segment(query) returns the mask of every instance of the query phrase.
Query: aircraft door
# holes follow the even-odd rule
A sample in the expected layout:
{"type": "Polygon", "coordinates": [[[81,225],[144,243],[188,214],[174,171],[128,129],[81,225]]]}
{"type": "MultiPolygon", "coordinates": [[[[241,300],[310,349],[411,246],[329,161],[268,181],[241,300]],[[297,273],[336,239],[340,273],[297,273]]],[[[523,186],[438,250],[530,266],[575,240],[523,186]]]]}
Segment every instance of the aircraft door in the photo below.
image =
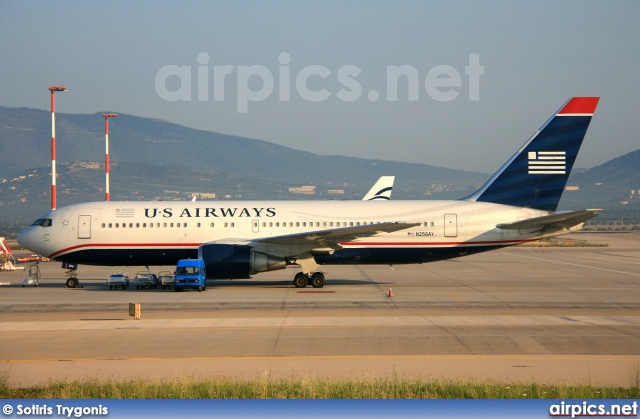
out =
{"type": "Polygon", "coordinates": [[[78,219],[78,239],[91,239],[91,215],[80,215],[78,219]]]}
{"type": "Polygon", "coordinates": [[[448,214],[444,214],[444,222],[445,224],[444,229],[444,233],[445,237],[457,237],[457,214],[446,213],[448,214]]]}
{"type": "Polygon", "coordinates": [[[255,219],[253,220],[252,221],[252,232],[254,233],[258,233],[259,231],[259,220],[255,219]]]}

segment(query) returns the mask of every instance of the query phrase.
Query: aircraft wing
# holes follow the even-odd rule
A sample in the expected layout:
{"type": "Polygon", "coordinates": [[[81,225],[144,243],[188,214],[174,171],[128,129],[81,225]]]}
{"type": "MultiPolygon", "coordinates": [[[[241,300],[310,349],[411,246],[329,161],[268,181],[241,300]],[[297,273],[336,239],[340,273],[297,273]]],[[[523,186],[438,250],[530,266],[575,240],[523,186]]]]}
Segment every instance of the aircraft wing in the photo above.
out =
{"type": "Polygon", "coordinates": [[[589,220],[593,218],[603,211],[602,209],[589,209],[577,211],[561,212],[545,216],[536,217],[511,223],[499,224],[495,227],[502,229],[521,229],[538,228],[553,227],[567,229],[589,220]]]}
{"type": "Polygon", "coordinates": [[[330,229],[275,236],[252,240],[255,243],[273,244],[282,245],[310,245],[316,243],[325,246],[330,243],[338,243],[344,241],[351,241],[358,238],[365,237],[369,237],[384,232],[389,233],[420,225],[420,223],[385,222],[385,223],[371,224],[359,226],[334,228],[330,229]]]}
{"type": "Polygon", "coordinates": [[[223,239],[211,241],[207,243],[220,243],[242,245],[268,245],[291,246],[304,246],[308,248],[316,248],[320,247],[337,249],[341,247],[338,243],[346,241],[351,241],[358,238],[374,236],[379,233],[386,232],[393,232],[420,225],[420,223],[388,222],[358,226],[344,227],[275,236],[266,237],[254,239],[223,239]]]}

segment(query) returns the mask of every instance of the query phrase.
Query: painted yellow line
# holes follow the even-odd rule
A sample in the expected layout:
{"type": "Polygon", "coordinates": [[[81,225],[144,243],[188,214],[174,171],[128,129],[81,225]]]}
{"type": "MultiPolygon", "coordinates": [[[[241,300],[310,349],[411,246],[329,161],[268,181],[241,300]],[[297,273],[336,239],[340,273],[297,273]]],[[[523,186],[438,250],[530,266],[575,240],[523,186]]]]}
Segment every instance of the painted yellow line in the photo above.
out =
{"type": "Polygon", "coordinates": [[[444,290],[445,292],[449,294],[455,298],[460,301],[464,301],[462,302],[466,301],[461,297],[452,292],[451,292],[448,290],[444,290]]]}

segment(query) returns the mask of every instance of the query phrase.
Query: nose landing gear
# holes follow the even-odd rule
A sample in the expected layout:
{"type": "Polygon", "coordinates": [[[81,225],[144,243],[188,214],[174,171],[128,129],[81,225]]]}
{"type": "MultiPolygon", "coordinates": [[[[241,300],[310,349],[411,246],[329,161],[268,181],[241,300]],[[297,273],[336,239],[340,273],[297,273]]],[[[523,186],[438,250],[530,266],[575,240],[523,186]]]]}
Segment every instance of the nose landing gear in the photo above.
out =
{"type": "Polygon", "coordinates": [[[61,267],[68,270],[63,274],[68,277],[66,284],[67,288],[82,288],[79,283],[79,281],[77,278],[77,264],[73,263],[63,262],[61,267]]]}

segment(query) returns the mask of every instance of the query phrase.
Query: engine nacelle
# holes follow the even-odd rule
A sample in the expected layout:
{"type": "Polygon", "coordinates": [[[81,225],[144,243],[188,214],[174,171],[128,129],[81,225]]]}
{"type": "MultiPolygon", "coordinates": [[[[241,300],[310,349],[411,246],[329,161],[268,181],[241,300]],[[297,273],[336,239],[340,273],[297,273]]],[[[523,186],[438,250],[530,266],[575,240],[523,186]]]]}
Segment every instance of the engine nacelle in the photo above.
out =
{"type": "Polygon", "coordinates": [[[285,258],[255,251],[251,246],[226,244],[205,244],[199,247],[198,253],[198,257],[204,260],[207,274],[207,279],[243,279],[250,278],[252,274],[286,268],[287,263],[285,258]]]}

